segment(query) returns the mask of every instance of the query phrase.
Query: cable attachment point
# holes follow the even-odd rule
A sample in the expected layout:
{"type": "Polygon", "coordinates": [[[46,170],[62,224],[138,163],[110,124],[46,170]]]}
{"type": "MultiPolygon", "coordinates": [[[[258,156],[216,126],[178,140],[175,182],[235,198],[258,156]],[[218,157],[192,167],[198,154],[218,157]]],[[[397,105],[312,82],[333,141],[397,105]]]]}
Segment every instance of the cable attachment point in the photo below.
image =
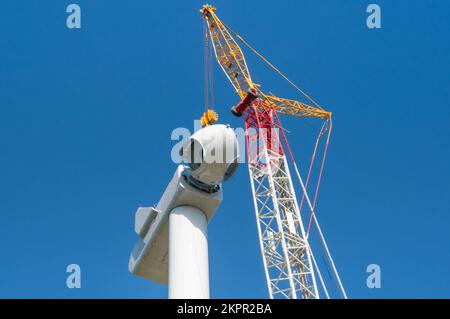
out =
{"type": "Polygon", "coordinates": [[[219,116],[214,110],[210,109],[209,109],[205,112],[204,112],[201,118],[201,123],[202,127],[204,127],[213,124],[219,119],[219,116]]]}

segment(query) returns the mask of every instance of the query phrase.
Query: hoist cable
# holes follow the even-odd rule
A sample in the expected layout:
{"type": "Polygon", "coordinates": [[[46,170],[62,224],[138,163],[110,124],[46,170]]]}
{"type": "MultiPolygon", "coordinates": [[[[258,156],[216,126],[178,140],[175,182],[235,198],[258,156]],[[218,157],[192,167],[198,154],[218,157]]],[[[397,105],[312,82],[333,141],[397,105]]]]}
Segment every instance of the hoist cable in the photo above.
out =
{"type": "Polygon", "coordinates": [[[204,51],[203,49],[204,61],[204,108],[206,112],[209,109],[213,109],[214,103],[214,95],[213,80],[212,57],[212,52],[210,43],[209,38],[209,32],[206,19],[203,24],[203,29],[204,51]]]}
{"type": "Polygon", "coordinates": [[[313,202],[313,210],[311,213],[310,219],[309,220],[307,232],[307,237],[309,234],[312,222],[313,216],[315,213],[315,207],[317,200],[320,185],[322,177],[325,162],[328,150],[329,143],[332,129],[332,124],[331,117],[329,121],[330,121],[328,129],[328,134],[326,142],[323,156],[318,179],[317,183],[314,197],[313,202]]]}
{"type": "Polygon", "coordinates": [[[204,40],[203,53],[204,73],[204,110],[205,112],[208,108],[209,104],[209,95],[208,74],[208,68],[207,53],[208,39],[206,25],[206,21],[204,21],[203,26],[203,42],[204,40]]]}
{"type": "MultiPolygon", "coordinates": [[[[316,141],[309,168],[305,184],[306,189],[308,189],[309,182],[312,171],[313,166],[315,161],[317,151],[320,140],[323,135],[324,129],[327,123],[326,121],[325,121],[322,126],[317,138],[316,141]]],[[[305,196],[306,195],[302,194],[302,198],[299,207],[299,211],[303,210],[302,209],[305,197],[305,196]]],[[[308,231],[307,234],[308,236],[308,231]]]]}

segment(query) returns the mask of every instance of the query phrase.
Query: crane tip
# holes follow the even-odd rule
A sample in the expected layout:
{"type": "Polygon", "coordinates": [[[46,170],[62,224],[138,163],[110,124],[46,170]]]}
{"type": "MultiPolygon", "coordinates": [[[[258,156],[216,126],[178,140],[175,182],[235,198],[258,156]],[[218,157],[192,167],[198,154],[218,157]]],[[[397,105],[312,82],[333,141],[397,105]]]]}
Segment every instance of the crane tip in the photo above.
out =
{"type": "Polygon", "coordinates": [[[200,10],[200,11],[203,15],[207,15],[208,13],[213,12],[216,10],[216,7],[213,6],[209,4],[205,4],[200,10]]]}

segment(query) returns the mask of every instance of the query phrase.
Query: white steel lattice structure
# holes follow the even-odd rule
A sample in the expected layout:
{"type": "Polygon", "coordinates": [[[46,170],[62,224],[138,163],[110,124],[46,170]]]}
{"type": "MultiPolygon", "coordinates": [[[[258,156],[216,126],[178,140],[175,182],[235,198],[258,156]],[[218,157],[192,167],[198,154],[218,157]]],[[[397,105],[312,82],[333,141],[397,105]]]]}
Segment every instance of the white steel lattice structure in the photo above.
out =
{"type": "Polygon", "coordinates": [[[307,242],[301,217],[286,158],[281,145],[277,130],[272,127],[263,127],[262,122],[267,121],[272,122],[271,111],[259,111],[255,106],[246,114],[247,148],[248,164],[258,229],[259,239],[270,298],[318,298],[318,292],[312,262],[311,251],[307,242]]]}

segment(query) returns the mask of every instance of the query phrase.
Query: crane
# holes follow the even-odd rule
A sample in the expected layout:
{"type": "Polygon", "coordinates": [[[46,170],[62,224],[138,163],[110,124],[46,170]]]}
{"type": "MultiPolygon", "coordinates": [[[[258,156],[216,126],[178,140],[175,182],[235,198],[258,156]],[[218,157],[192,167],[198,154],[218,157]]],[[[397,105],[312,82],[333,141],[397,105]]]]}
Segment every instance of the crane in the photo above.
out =
{"type": "MultiPolygon", "coordinates": [[[[316,227],[342,296],[347,297],[314,211],[317,197],[318,185],[312,202],[308,196],[307,189],[312,163],[305,184],[301,176],[277,114],[283,114],[292,116],[318,118],[324,122],[320,135],[328,131],[327,148],[331,129],[331,113],[324,109],[286,77],[242,38],[219,19],[214,6],[207,4],[200,9],[205,22],[205,38],[213,50],[215,58],[240,99],[239,103],[230,109],[233,114],[244,119],[246,134],[246,152],[260,247],[261,251],[268,291],[270,298],[313,299],[320,298],[322,293],[329,299],[330,295],[308,240],[309,230],[313,221],[316,227]],[[236,39],[244,44],[312,102],[309,104],[264,93],[259,84],[253,82],[244,54],[236,39]],[[299,206],[287,159],[287,154],[291,157],[302,191],[302,198],[299,206]],[[301,207],[305,201],[311,213],[307,230],[302,220],[301,207]]],[[[203,125],[211,124],[219,118],[215,111],[207,109],[201,120],[203,125]]],[[[322,173],[323,167],[322,163],[318,186],[322,173]]]]}

